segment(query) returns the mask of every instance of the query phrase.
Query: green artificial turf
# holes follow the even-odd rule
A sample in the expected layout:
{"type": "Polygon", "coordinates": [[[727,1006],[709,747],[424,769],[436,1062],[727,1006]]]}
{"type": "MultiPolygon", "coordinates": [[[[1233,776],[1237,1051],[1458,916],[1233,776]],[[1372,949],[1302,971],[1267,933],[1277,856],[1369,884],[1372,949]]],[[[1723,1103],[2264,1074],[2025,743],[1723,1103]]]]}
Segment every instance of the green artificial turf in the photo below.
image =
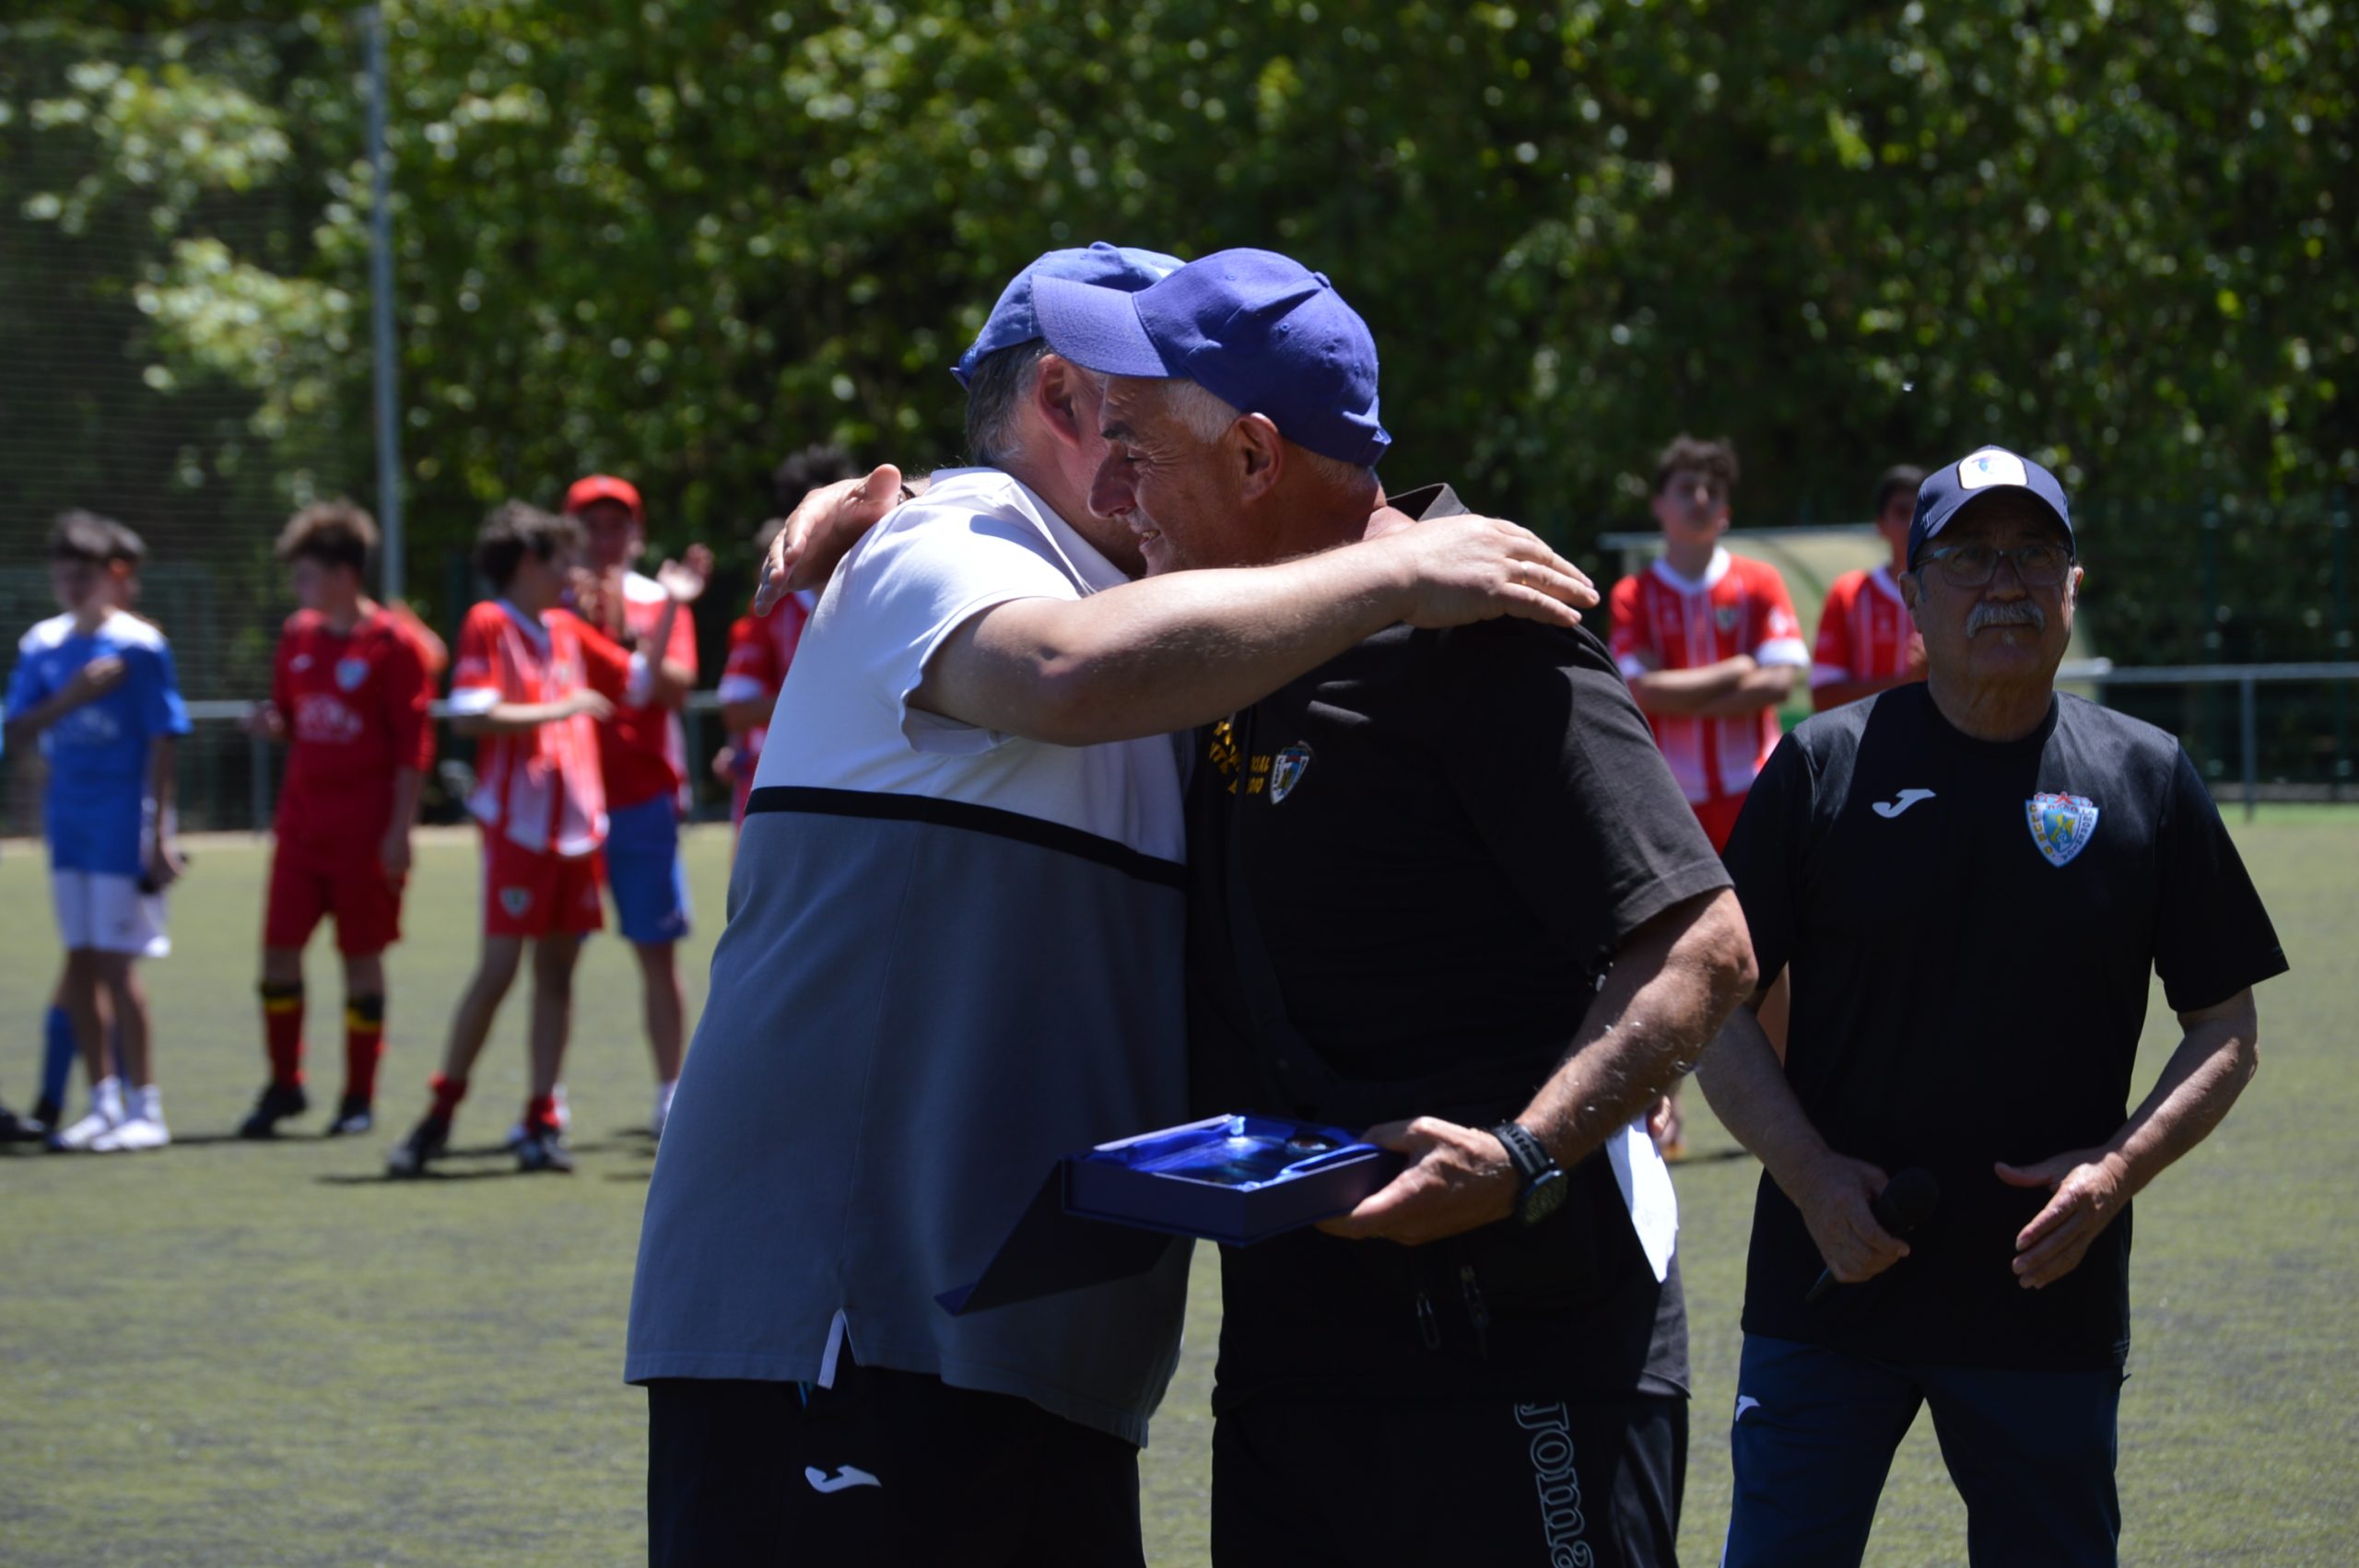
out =
{"type": "MultiPolygon", "coordinates": [[[[391,1047],[377,1133],[355,1141],[317,1139],[340,1071],[334,957],[316,943],[311,970],[315,1109],[295,1134],[267,1146],[229,1138],[263,1077],[252,985],[265,852],[256,844],[208,839],[173,907],[174,956],[147,965],[172,1150],[152,1156],[0,1158],[0,1561],[12,1564],[621,1563],[642,1560],[643,1399],[618,1381],[634,1239],[652,1149],[642,1131],[651,1082],[632,972],[617,941],[602,937],[581,965],[570,1089],[580,1174],[521,1178],[496,1147],[522,1094],[522,994],[511,998],[441,1180],[393,1186],[377,1178],[384,1150],[413,1117],[475,942],[476,853],[468,837],[435,835],[421,848],[405,942],[393,955],[391,1047]]],[[[2121,1414],[2126,1562],[2347,1563],[2359,1510],[2359,1374],[2351,1353],[2359,1271],[2359,1095],[2345,1019],[2359,990],[2359,811],[2271,812],[2237,834],[2296,967],[2261,990],[2264,1071],[2221,1132],[2140,1200],[2134,1363],[2121,1414]]],[[[1756,1173],[1690,1094],[1696,1157],[1679,1172],[1697,1389],[1684,1554],[1693,1565],[1715,1562],[1729,1496],[1724,1423],[1732,1401],[1742,1250],[1756,1173]]],[[[1201,1256],[1186,1358],[1144,1464],[1150,1561],[1163,1565],[1203,1561],[1216,1275],[1201,1256]]],[[[20,1109],[29,1097],[54,950],[41,857],[10,847],[0,879],[0,1095],[20,1109]]],[[[1963,1518],[1923,1422],[1897,1462],[1868,1556],[1877,1565],[1962,1562],[1963,1518]]],[[[725,878],[726,831],[698,830],[687,852],[703,925],[686,953],[692,1000],[700,996],[725,878]]],[[[2070,934],[2025,928],[2025,962],[2055,962],[2070,934]]],[[[2140,1072],[2149,1081],[2171,1040],[2158,1000],[2140,1072]]]]}

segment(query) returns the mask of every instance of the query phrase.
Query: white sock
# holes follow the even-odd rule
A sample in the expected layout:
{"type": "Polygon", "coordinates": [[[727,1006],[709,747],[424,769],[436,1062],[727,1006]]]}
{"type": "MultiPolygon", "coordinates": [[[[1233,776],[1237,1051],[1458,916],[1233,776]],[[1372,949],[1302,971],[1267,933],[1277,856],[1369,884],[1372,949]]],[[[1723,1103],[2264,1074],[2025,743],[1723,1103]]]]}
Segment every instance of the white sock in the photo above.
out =
{"type": "Polygon", "coordinates": [[[161,1123],[160,1094],[158,1085],[151,1084],[132,1090],[128,1102],[129,1112],[132,1118],[161,1123]]]}
{"type": "Polygon", "coordinates": [[[121,1082],[116,1077],[109,1076],[94,1084],[91,1091],[91,1109],[111,1124],[119,1124],[125,1118],[121,1082]]]}

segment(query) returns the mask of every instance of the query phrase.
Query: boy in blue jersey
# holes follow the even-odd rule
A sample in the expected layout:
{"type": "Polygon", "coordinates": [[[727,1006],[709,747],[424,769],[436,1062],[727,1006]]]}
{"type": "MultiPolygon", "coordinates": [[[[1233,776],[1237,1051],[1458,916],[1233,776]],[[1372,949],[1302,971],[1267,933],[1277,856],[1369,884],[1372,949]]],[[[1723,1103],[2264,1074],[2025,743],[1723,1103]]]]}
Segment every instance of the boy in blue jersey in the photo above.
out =
{"type": "Polygon", "coordinates": [[[23,638],[6,698],[5,743],[14,751],[38,737],[50,766],[43,813],[51,854],[53,903],[66,954],[65,1003],[92,1091],[89,1114],[49,1137],[53,1149],[110,1153],[160,1148],[170,1141],[152,1073],[147,1007],[135,967],[137,957],[168,953],[163,892],[182,868],[172,842],[173,775],[178,738],[191,728],[165,639],[155,626],[121,608],[139,552],[128,530],[87,512],[61,516],[50,539],[53,588],[64,614],[36,625],[23,638]],[[110,1060],[109,1023],[121,1060],[120,1077],[110,1060]]]}

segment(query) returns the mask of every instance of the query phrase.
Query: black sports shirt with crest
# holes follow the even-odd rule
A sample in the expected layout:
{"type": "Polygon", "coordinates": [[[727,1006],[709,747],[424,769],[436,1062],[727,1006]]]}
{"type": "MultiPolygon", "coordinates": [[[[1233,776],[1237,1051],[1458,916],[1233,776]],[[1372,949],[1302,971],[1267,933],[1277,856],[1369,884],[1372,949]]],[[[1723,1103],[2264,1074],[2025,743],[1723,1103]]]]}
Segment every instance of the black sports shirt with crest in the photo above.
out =
{"type": "Polygon", "coordinates": [[[2098,1368],[2128,1352],[2130,1214],[2107,1227],[2074,1272],[2037,1292],[2022,1289],[2012,1273],[2015,1237],[2049,1194],[2002,1185],[1992,1169],[2104,1144],[2126,1121],[2152,975],[2159,973],[2169,1006],[2179,1012],[2214,1005],[2287,967],[2279,942],[2201,779],[2174,737],[2155,727],[2070,696],[2058,696],[2039,729],[2015,743],[1978,742],[1942,720],[1926,686],[1915,685],[1814,717],[1784,739],[1755,785],[1726,851],[1765,978],[1790,967],[1793,1000],[1786,1073],[1806,1114],[1833,1150],[1895,1171],[1923,1165],[1940,1184],[1940,1206],[1886,1274],[1803,1303],[1823,1263],[1797,1209],[1765,1174],[1760,1183],[1747,1272],[1745,1330],[1904,1362],[2033,1369],[2098,1368]]]}
{"type": "MultiPolygon", "coordinates": [[[[1201,1110],[1344,1116],[1274,1088],[1243,984],[1230,919],[1236,871],[1291,1025],[1342,1075],[1377,1085],[1367,1120],[1435,1113],[1486,1126],[1517,1113],[1563,1055],[1621,941],[1660,913],[1729,883],[1604,646],[1590,633],[1505,619],[1449,630],[1391,627],[1278,690],[1230,722],[1200,731],[1190,798],[1190,1042],[1201,1110]],[[1430,1103],[1422,1085],[1453,1075],[1490,1085],[1464,1105],[1430,1103]]],[[[1539,1301],[1509,1265],[1446,1242],[1414,1249],[1299,1231],[1224,1254],[1225,1308],[1216,1410],[1281,1385],[1310,1397],[1454,1397],[1502,1391],[1562,1397],[1684,1391],[1684,1332],[1676,1270],[1659,1287],[1643,1258],[1604,1155],[1581,1161],[1548,1238],[1574,1282],[1539,1301]]],[[[1462,510],[1446,486],[1393,498],[1419,518],[1462,510]]]]}

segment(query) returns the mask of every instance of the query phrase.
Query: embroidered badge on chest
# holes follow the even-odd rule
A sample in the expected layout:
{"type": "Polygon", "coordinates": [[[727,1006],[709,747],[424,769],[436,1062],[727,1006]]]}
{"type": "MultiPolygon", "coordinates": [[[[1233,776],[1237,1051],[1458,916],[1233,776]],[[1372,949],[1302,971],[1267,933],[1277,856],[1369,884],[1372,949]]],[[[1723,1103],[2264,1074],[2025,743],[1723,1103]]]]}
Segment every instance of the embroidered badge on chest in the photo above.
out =
{"type": "Polygon", "coordinates": [[[2077,857],[2093,835],[2099,817],[2099,806],[2092,800],[2069,794],[2041,792],[2026,802],[2026,813],[2030,832],[2039,851],[2049,863],[2060,868],[2077,857]]]}
{"type": "Polygon", "coordinates": [[[1271,769],[1269,789],[1272,804],[1282,802],[1301,780],[1311,759],[1311,749],[1304,743],[1295,743],[1276,754],[1271,769]]]}
{"type": "Polygon", "coordinates": [[[1719,629],[1724,633],[1732,633],[1737,630],[1741,620],[1741,608],[1734,605],[1721,605],[1715,608],[1715,620],[1719,629]]]}
{"type": "Polygon", "coordinates": [[[334,670],[337,685],[346,692],[356,691],[367,678],[370,668],[368,661],[356,657],[339,659],[334,670]]]}

